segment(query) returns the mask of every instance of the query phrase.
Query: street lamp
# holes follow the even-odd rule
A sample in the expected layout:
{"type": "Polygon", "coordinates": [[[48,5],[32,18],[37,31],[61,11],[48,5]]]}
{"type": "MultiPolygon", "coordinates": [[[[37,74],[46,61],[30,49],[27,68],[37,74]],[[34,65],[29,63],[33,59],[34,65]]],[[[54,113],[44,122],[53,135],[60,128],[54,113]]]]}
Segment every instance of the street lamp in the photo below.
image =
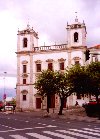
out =
{"type": "Polygon", "coordinates": [[[6,100],[5,102],[6,98],[5,87],[5,79],[7,72],[4,72],[4,96],[3,94],[4,106],[6,102],[6,100]]]}

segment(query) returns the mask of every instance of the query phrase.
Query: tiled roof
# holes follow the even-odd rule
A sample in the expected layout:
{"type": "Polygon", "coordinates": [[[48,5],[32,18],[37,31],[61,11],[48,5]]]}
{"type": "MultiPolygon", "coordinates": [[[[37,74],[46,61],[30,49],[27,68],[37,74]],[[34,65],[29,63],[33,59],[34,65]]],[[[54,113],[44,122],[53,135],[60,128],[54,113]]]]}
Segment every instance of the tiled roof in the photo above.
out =
{"type": "Polygon", "coordinates": [[[95,49],[100,49],[100,44],[92,47],[89,48],[92,49],[94,48],[95,49]]]}

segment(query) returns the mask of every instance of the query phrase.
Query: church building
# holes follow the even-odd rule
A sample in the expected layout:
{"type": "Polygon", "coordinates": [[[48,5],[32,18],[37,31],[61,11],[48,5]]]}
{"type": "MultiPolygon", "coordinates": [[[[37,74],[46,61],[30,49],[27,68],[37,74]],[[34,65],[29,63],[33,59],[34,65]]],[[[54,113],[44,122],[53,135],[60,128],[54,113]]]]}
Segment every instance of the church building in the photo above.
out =
{"type": "MultiPolygon", "coordinates": [[[[24,30],[18,31],[17,38],[18,36],[17,43],[17,53],[16,51],[17,57],[17,78],[16,91],[16,95],[17,109],[30,110],[45,109],[47,105],[47,101],[45,97],[41,104],[41,96],[38,95],[36,90],[33,85],[36,80],[36,77],[40,74],[42,70],[48,70],[46,69],[55,70],[53,71],[58,70],[64,71],[67,67],[69,67],[74,64],[79,64],[84,65],[86,64],[84,51],[85,52],[87,48],[86,43],[86,33],[87,35],[86,26],[84,22],[84,20],[81,24],[78,20],[77,15],[73,24],[68,24],[68,22],[66,28],[67,34],[67,38],[66,43],[58,45],[42,46],[38,46],[38,42],[39,36],[38,38],[38,33],[36,32],[28,25],[27,26],[24,30]]],[[[67,103],[65,100],[64,107],[68,106],[66,105],[71,106],[75,105],[76,100],[80,98],[74,94],[69,97],[68,98],[67,103]]],[[[55,108],[59,107],[59,98],[56,94],[50,98],[50,106],[51,108],[55,108]]],[[[93,61],[100,60],[100,56],[99,58],[95,55],[91,54],[90,57],[89,62],[93,61]]],[[[98,48],[94,47],[89,48],[91,52],[96,52],[100,51],[100,46],[96,47],[98,48]]]]}

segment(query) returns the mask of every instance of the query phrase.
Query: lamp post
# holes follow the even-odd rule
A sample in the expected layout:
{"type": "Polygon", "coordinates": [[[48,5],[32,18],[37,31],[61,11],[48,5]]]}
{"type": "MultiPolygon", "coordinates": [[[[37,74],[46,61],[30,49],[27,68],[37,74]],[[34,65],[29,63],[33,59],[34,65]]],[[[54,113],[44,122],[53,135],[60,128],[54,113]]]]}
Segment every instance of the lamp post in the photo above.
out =
{"type": "MultiPolygon", "coordinates": [[[[6,98],[5,87],[5,79],[7,72],[4,72],[4,96],[3,94],[4,105],[4,107],[6,102],[6,98]]],[[[5,110],[5,107],[4,108],[5,110]]]]}

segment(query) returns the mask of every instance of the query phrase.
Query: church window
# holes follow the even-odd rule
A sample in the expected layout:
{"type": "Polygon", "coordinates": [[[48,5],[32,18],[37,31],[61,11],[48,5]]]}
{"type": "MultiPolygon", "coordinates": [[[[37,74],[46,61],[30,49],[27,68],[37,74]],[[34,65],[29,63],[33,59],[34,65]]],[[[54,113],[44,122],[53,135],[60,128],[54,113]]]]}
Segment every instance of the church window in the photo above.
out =
{"type": "Polygon", "coordinates": [[[24,38],[23,41],[23,46],[24,48],[27,47],[27,38],[24,38]]]}
{"type": "Polygon", "coordinates": [[[41,72],[41,64],[36,64],[36,70],[37,72],[41,72]]]}
{"type": "Polygon", "coordinates": [[[26,94],[23,94],[23,101],[26,101],[26,94]]]}
{"type": "Polygon", "coordinates": [[[23,79],[23,84],[26,84],[26,79],[23,79]]]}
{"type": "Polygon", "coordinates": [[[27,66],[25,65],[23,65],[23,73],[26,73],[27,69],[27,66]]]}
{"type": "Polygon", "coordinates": [[[78,33],[76,31],[74,34],[74,42],[78,42],[78,33]]]}
{"type": "Polygon", "coordinates": [[[48,69],[52,71],[53,69],[53,64],[52,63],[48,63],[48,69]]]}
{"type": "Polygon", "coordinates": [[[64,62],[60,62],[62,63],[59,63],[60,67],[60,70],[64,70],[64,62]]]}

